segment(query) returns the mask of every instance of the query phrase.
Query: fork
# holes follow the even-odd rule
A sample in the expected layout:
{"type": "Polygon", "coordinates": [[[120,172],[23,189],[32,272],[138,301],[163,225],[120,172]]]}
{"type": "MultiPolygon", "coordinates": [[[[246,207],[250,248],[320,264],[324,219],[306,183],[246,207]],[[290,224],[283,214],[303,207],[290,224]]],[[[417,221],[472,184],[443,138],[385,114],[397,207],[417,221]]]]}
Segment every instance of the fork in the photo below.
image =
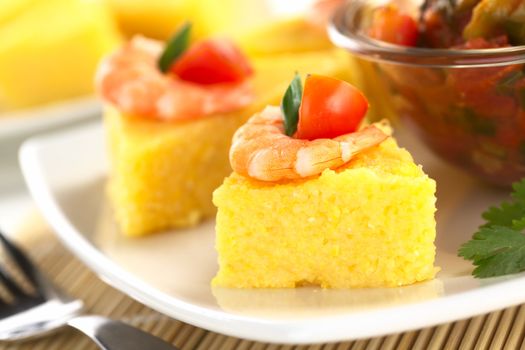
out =
{"type": "Polygon", "coordinates": [[[22,251],[4,235],[0,231],[0,242],[7,254],[13,261],[13,266],[17,267],[34,289],[34,293],[27,292],[7,271],[0,266],[0,283],[8,295],[0,296],[0,341],[13,341],[42,336],[67,325],[77,329],[89,337],[103,350],[178,350],[177,348],[150,334],[119,321],[115,321],[104,317],[91,315],[85,316],[79,316],[83,307],[83,301],[70,298],[56,287],[42,274],[22,251]]]}

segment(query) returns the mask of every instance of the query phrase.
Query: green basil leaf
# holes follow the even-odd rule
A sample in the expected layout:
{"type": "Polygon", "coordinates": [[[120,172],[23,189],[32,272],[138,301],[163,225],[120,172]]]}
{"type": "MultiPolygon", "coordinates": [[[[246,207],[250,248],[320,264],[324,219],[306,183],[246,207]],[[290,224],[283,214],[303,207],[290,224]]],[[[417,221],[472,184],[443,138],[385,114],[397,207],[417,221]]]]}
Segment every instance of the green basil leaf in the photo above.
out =
{"type": "Polygon", "coordinates": [[[298,73],[296,73],[285,93],[281,103],[281,110],[284,116],[284,126],[286,135],[291,136],[296,132],[297,128],[298,121],[299,109],[301,103],[302,95],[302,86],[301,79],[298,73]]]}
{"type": "Polygon", "coordinates": [[[166,73],[175,60],[187,49],[189,42],[191,27],[191,23],[188,22],[182,25],[182,26],[172,38],[168,41],[164,50],[158,61],[158,68],[164,73],[166,73]]]}

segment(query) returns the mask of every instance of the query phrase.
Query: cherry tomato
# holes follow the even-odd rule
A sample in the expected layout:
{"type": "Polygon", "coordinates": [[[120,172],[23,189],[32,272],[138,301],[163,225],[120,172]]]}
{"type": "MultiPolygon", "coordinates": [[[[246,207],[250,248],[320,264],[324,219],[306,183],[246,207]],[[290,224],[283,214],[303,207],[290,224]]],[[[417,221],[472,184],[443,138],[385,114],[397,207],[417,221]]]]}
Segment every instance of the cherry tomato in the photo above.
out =
{"type": "Polygon", "coordinates": [[[333,138],[338,136],[356,131],[368,109],[368,101],[361,92],[349,83],[333,78],[316,75],[309,75],[306,79],[302,101],[299,110],[299,118],[296,138],[303,139],[333,138]]]}
{"type": "Polygon", "coordinates": [[[411,17],[400,12],[396,6],[391,5],[378,8],[373,14],[371,26],[368,33],[370,37],[394,44],[405,46],[416,46],[419,34],[418,30],[418,26],[415,20],[411,17]]]}
{"type": "Polygon", "coordinates": [[[170,71],[184,80],[200,84],[234,83],[242,81],[253,73],[253,71],[248,60],[234,43],[226,39],[209,39],[198,42],[192,46],[180,56],[170,68],[170,71]]]}

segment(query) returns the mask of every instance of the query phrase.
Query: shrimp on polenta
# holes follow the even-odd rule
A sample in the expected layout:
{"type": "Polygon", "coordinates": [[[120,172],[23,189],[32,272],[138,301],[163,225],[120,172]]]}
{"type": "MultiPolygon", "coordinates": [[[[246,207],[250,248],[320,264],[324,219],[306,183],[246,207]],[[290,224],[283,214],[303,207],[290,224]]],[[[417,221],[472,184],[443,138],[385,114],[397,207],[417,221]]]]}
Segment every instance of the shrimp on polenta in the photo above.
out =
{"type": "Polygon", "coordinates": [[[244,78],[251,74],[251,69],[244,57],[240,56],[231,42],[225,39],[210,39],[196,44],[188,49],[173,66],[173,72],[164,73],[158,67],[158,61],[163,49],[162,42],[140,36],[136,36],[122,48],[106,58],[100,65],[96,79],[97,90],[103,97],[124,112],[167,121],[174,120],[194,119],[216,113],[223,113],[242,108],[251,103],[254,97],[250,81],[244,78]],[[205,84],[199,80],[199,75],[204,75],[209,78],[205,84]],[[239,61],[243,68],[230,68],[236,66],[239,61]],[[233,52],[234,62],[228,61],[228,57],[232,57],[233,52]],[[214,84],[209,82],[210,78],[215,78],[214,84]],[[237,69],[232,73],[228,70],[237,69]],[[231,79],[232,74],[237,78],[231,79]],[[221,69],[221,63],[225,68],[221,69]]]}
{"type": "MultiPolygon", "coordinates": [[[[299,88],[295,88],[295,96],[288,97],[301,101],[300,106],[295,106],[296,110],[291,113],[299,116],[296,124],[293,129],[297,131],[292,135],[285,134],[286,117],[277,107],[269,107],[252,117],[235,133],[230,151],[230,162],[234,171],[242,175],[265,181],[273,181],[297,179],[320,174],[326,169],[334,169],[350,161],[355,154],[379,144],[389,137],[379,128],[373,125],[357,130],[368,108],[368,101],[358,90],[348,83],[337,79],[314,75],[310,75],[306,78],[304,95],[300,94],[299,88]]],[[[297,75],[290,86],[300,86],[300,79],[297,75]]],[[[283,100],[283,106],[287,102],[283,100]]]]}
{"type": "Polygon", "coordinates": [[[190,26],[185,24],[167,44],[158,41],[137,36],[104,60],[100,65],[96,79],[97,90],[106,103],[104,117],[111,162],[111,170],[108,188],[115,218],[123,234],[130,236],[139,236],[165,230],[193,226],[216,213],[211,201],[212,192],[229,172],[228,151],[232,134],[252,112],[247,112],[256,101],[254,71],[248,58],[228,39],[212,38],[190,43],[190,26]]]}
{"type": "Polygon", "coordinates": [[[389,136],[374,125],[367,126],[360,130],[330,139],[325,138],[312,140],[295,139],[284,134],[283,117],[278,107],[268,106],[266,109],[250,118],[235,134],[230,152],[230,160],[233,170],[240,174],[265,181],[276,181],[284,179],[297,179],[320,174],[324,169],[334,169],[350,161],[355,154],[374,146],[385,140],[389,136]]]}
{"type": "Polygon", "coordinates": [[[213,194],[213,202],[217,207],[216,236],[219,270],[211,285],[216,287],[239,288],[291,288],[313,285],[330,288],[395,287],[432,279],[438,270],[434,265],[435,251],[435,184],[413,160],[407,151],[397,146],[386,125],[376,124],[362,127],[368,104],[366,98],[352,85],[333,78],[310,74],[306,79],[303,94],[300,77],[296,76],[284,96],[280,111],[274,107],[267,108],[253,117],[236,132],[230,152],[230,160],[234,171],[213,194]]]}

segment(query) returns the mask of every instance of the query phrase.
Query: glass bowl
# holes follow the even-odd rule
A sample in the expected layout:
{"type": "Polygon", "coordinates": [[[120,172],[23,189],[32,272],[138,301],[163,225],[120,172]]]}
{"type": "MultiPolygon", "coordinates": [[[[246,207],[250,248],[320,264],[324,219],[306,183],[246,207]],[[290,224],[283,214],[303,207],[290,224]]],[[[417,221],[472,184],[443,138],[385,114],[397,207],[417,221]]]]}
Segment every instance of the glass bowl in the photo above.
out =
{"type": "MultiPolygon", "coordinates": [[[[386,1],[352,0],[341,8],[334,17],[329,28],[329,35],[334,44],[354,54],[362,70],[365,91],[373,104],[381,104],[381,109],[387,118],[398,117],[403,124],[408,123],[438,155],[477,176],[493,184],[505,186],[525,176],[525,46],[470,50],[417,48],[394,45],[367,37],[365,33],[374,9],[386,3],[386,1]]],[[[396,3],[417,18],[419,9],[417,3],[404,1],[396,3]]]]}

